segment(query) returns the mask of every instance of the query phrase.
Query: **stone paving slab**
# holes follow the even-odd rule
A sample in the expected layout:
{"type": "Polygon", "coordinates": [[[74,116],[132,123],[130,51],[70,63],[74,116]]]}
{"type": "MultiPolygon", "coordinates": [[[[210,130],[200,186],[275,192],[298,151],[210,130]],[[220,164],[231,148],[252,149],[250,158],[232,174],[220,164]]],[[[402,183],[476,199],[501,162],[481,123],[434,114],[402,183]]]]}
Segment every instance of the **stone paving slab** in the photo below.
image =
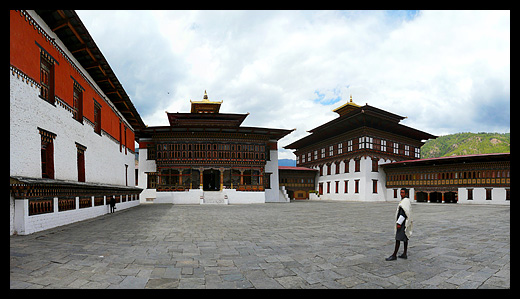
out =
{"type": "Polygon", "coordinates": [[[10,287],[14,289],[33,288],[222,288],[436,288],[510,288],[510,206],[497,206],[421,203],[413,204],[414,218],[414,233],[409,243],[408,260],[384,261],[392,253],[394,245],[393,227],[396,203],[377,203],[314,201],[303,201],[285,204],[231,205],[224,206],[210,205],[193,206],[173,205],[145,205],[25,236],[10,236],[10,287]]]}

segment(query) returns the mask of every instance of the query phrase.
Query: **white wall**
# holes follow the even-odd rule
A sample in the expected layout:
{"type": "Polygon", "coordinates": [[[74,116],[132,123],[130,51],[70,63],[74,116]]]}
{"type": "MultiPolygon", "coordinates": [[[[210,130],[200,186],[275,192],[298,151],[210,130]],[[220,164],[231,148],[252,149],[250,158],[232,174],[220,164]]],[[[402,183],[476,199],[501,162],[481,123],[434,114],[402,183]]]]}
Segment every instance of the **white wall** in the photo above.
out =
{"type": "MultiPolygon", "coordinates": [[[[144,189],[140,195],[140,203],[151,203],[156,202],[155,199],[157,198],[158,192],[156,192],[156,189],[147,189],[147,176],[146,172],[156,172],[156,164],[155,160],[147,160],[147,148],[139,148],[139,154],[138,187],[144,189]],[[147,201],[147,199],[152,200],[154,201],[147,201]]],[[[142,139],[139,141],[147,141],[146,139],[142,139]]]]}
{"type": "MultiPolygon", "coordinates": [[[[265,173],[271,173],[270,178],[270,189],[265,189],[265,202],[288,202],[283,198],[279,197],[279,184],[278,161],[278,150],[270,150],[270,161],[267,161],[265,168],[265,173]]],[[[270,142],[277,142],[274,140],[270,140],[270,142]]]]}
{"type": "Polygon", "coordinates": [[[491,195],[492,200],[486,200],[486,188],[480,188],[474,187],[476,188],[458,188],[458,203],[467,204],[492,204],[510,205],[510,201],[505,200],[506,196],[506,188],[492,188],[491,195]],[[467,189],[473,189],[473,200],[468,200],[467,197],[468,193],[467,189]]]}
{"type": "Polygon", "coordinates": [[[119,145],[103,133],[99,135],[94,132],[94,129],[87,120],[82,124],[72,118],[72,114],[57,103],[53,106],[40,98],[38,88],[32,87],[10,72],[10,175],[41,178],[41,138],[38,127],[58,135],[54,140],[54,169],[55,179],[78,181],[76,142],[87,147],[85,154],[85,182],[125,185],[125,164],[128,164],[128,186],[135,186],[135,155],[128,151],[119,152],[119,145]]]}
{"type": "MultiPolygon", "coordinates": [[[[91,198],[92,202],[92,207],[79,209],[79,197],[76,197],[76,209],[58,212],[58,198],[54,198],[54,211],[55,212],[29,216],[29,199],[15,200],[15,209],[14,226],[11,230],[21,235],[25,235],[44,230],[72,223],[100,216],[109,213],[109,205],[94,206],[94,197],[91,198]]],[[[116,203],[116,212],[125,209],[139,205],[139,201],[135,200],[130,200],[130,196],[129,194],[126,202],[116,203]]]]}
{"type": "MultiPolygon", "coordinates": [[[[387,191],[385,186],[386,180],[386,176],[382,167],[378,167],[378,172],[372,172],[372,159],[369,157],[362,157],[360,160],[360,171],[355,173],[355,163],[354,159],[349,159],[349,173],[344,172],[345,166],[343,161],[339,163],[340,173],[336,174],[336,163],[331,163],[331,175],[327,175],[326,164],[323,168],[323,176],[317,176],[318,180],[317,189],[319,183],[323,183],[323,194],[318,198],[328,200],[343,200],[366,201],[382,201],[387,200],[387,191]],[[373,179],[377,179],[377,193],[373,193],[373,179]],[[355,193],[355,180],[359,180],[359,193],[355,193]],[[348,180],[348,193],[345,193],[345,180],[348,180]],[[335,182],[339,180],[339,189],[336,194],[335,182]],[[330,193],[327,193],[327,182],[330,182],[330,193]]],[[[379,159],[378,164],[388,163],[390,160],[379,159]]],[[[317,166],[314,168],[320,170],[317,166]]]]}

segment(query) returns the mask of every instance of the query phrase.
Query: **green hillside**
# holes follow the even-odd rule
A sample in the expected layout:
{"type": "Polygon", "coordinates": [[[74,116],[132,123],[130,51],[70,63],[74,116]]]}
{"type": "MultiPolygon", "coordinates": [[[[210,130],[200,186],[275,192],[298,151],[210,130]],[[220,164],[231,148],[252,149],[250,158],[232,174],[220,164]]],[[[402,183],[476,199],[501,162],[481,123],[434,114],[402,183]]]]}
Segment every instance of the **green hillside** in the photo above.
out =
{"type": "Polygon", "coordinates": [[[458,133],[438,137],[433,140],[428,140],[421,148],[421,158],[430,158],[439,157],[478,154],[510,152],[510,133],[458,133]]]}

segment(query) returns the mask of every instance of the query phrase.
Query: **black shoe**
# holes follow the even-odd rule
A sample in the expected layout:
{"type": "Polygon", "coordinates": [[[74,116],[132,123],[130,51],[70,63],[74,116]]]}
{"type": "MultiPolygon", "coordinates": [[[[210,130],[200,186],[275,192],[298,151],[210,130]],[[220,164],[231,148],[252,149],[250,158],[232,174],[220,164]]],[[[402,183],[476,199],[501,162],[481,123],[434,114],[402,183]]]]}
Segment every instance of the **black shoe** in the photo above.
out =
{"type": "Polygon", "coordinates": [[[399,255],[398,257],[403,259],[407,259],[407,255],[403,253],[404,254],[399,255]]]}
{"type": "Polygon", "coordinates": [[[394,255],[392,255],[390,256],[384,260],[388,261],[392,261],[397,259],[398,258],[394,255]]]}

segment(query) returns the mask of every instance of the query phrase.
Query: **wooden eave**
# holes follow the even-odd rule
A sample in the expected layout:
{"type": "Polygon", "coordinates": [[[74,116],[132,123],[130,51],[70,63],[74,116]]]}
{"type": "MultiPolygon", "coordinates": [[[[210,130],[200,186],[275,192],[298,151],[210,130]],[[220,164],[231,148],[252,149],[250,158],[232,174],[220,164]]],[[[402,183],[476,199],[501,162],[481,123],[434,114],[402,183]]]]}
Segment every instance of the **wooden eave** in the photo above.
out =
{"type": "MultiPolygon", "coordinates": [[[[88,73],[103,92],[114,105],[125,117],[127,121],[131,124],[137,135],[139,130],[146,127],[135,107],[121,84],[105,58],[79,17],[74,10],[35,10],[36,12],[59,38],[75,58],[88,73]]],[[[105,29],[110,30],[110,28],[105,29]]]]}
{"type": "Polygon", "coordinates": [[[286,149],[299,149],[325,140],[353,130],[362,127],[368,127],[407,137],[418,141],[432,139],[438,137],[428,133],[400,124],[399,121],[406,118],[371,106],[365,105],[326,123],[309,131],[311,134],[300,139],[284,147],[286,149]]]}

